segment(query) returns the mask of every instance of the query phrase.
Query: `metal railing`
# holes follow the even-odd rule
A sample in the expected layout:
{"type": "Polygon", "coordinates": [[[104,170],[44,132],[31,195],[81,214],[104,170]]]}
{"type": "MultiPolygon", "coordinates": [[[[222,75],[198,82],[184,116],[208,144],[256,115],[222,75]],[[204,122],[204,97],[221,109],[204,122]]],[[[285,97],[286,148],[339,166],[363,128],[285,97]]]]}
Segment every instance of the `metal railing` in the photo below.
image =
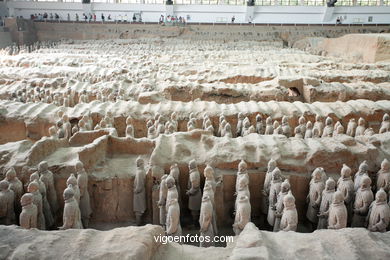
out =
{"type": "MultiPolygon", "coordinates": [[[[282,6],[322,6],[326,5],[326,0],[260,0],[255,0],[255,5],[262,6],[273,6],[277,5],[282,6]]],[[[247,0],[174,0],[174,4],[179,5],[246,5],[247,0]]],[[[339,6],[390,6],[390,0],[355,0],[340,0],[334,5],[339,6]]],[[[140,4],[165,4],[165,0],[91,0],[91,3],[113,3],[140,4]]],[[[35,0],[38,2],[53,2],[80,3],[81,0],[35,0]]],[[[21,1],[19,0],[12,0],[15,1],[21,1]]]]}

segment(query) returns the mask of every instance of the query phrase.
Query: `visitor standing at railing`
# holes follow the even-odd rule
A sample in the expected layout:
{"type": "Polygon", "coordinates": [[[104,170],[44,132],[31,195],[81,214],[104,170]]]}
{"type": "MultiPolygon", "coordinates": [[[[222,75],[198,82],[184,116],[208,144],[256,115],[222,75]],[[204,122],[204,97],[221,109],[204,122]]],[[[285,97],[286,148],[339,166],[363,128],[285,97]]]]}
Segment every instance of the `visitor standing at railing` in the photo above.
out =
{"type": "Polygon", "coordinates": [[[105,19],[105,17],[103,13],[102,12],[101,17],[102,23],[104,23],[105,19]]]}
{"type": "Polygon", "coordinates": [[[235,17],[234,15],[231,19],[231,23],[234,23],[235,21],[235,17]]]}

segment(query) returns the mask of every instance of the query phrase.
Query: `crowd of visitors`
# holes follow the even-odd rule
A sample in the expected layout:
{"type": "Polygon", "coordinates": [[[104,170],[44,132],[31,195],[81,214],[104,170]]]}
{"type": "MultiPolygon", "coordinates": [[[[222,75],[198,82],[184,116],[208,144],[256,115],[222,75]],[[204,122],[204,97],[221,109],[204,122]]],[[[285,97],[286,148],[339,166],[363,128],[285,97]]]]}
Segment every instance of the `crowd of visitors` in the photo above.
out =
{"type": "Polygon", "coordinates": [[[168,15],[168,16],[161,15],[159,19],[159,24],[163,25],[170,24],[174,25],[183,24],[183,25],[186,24],[186,21],[184,17],[178,16],[180,17],[168,15]]]}
{"type": "Polygon", "coordinates": [[[131,23],[142,22],[141,14],[136,15],[135,13],[131,16],[119,14],[112,17],[110,13],[106,16],[103,12],[100,16],[100,21],[96,13],[84,13],[80,16],[77,12],[73,18],[70,13],[67,13],[66,18],[61,16],[56,13],[50,13],[44,12],[46,13],[31,14],[30,17],[31,20],[39,21],[43,21],[47,22],[48,21],[53,22],[68,21],[68,22],[72,21],[81,22],[79,21],[88,22],[104,22],[131,23]]]}

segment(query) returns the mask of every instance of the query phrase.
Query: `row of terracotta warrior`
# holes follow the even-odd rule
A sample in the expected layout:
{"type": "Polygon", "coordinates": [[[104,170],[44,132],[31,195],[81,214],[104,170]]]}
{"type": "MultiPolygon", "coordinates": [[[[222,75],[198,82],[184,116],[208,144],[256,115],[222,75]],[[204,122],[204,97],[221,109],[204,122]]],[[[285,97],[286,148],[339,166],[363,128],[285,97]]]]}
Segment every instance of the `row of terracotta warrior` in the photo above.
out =
{"type": "MultiPolygon", "coordinates": [[[[317,115],[314,125],[301,116],[298,121],[298,125],[294,130],[294,135],[288,121],[288,117],[284,116],[280,125],[278,121],[273,122],[271,117],[267,117],[265,128],[262,119],[259,113],[256,117],[256,124],[252,126],[248,117],[244,118],[242,113],[238,113],[238,121],[235,134],[233,134],[231,126],[227,121],[224,115],[220,115],[218,129],[216,132],[209,116],[206,113],[203,118],[201,129],[208,131],[217,136],[224,137],[231,137],[245,136],[254,133],[268,135],[284,135],[287,137],[308,138],[333,137],[344,134],[351,136],[370,136],[376,133],[371,127],[366,128],[366,121],[360,117],[357,124],[354,118],[350,119],[346,130],[339,120],[333,125],[333,119],[329,117],[326,118],[324,123],[323,118],[317,115]]],[[[67,115],[61,109],[58,113],[59,119],[54,126],[50,127],[49,132],[50,136],[54,138],[69,138],[77,132],[81,132],[104,129],[112,129],[112,134],[118,136],[117,132],[114,126],[114,115],[109,111],[95,127],[90,113],[83,115],[76,125],[72,126],[67,115]]],[[[156,114],[153,120],[147,120],[147,137],[151,139],[157,138],[161,134],[172,134],[178,131],[178,123],[177,114],[173,111],[169,120],[165,120],[160,114],[156,114]]],[[[384,133],[390,131],[390,117],[387,113],[383,115],[383,119],[378,133],[384,133]]],[[[126,120],[126,129],[125,133],[126,137],[134,137],[134,127],[132,124],[133,119],[129,116],[126,120]]],[[[197,121],[191,112],[190,118],[187,124],[187,130],[191,131],[198,128],[197,121]]]]}
{"type": "MultiPolygon", "coordinates": [[[[0,224],[10,225],[19,223],[21,227],[28,229],[32,228],[45,229],[52,229],[56,221],[55,220],[59,207],[53,174],[49,169],[46,160],[38,164],[38,169],[30,175],[29,180],[24,186],[17,176],[14,168],[10,168],[6,173],[6,178],[0,182],[0,207],[1,211],[0,218],[0,224]]],[[[73,174],[66,180],[67,187],[63,193],[63,198],[65,203],[63,215],[63,225],[59,229],[77,228],[88,227],[89,221],[92,211],[90,205],[89,193],[87,189],[88,185],[88,176],[83,165],[80,161],[76,163],[75,170],[77,177],[73,174]]]]}
{"type": "MultiPolygon", "coordinates": [[[[390,164],[386,158],[382,163],[376,178],[376,193],[375,200],[371,185],[372,181],[368,173],[368,166],[365,160],[360,164],[359,169],[352,180],[351,168],[344,164],[341,170],[341,176],[337,182],[332,178],[327,176],[323,168],[316,168],[313,172],[307,199],[308,207],[306,217],[319,229],[340,229],[348,226],[357,227],[366,227],[371,231],[385,232],[388,227],[390,220],[390,208],[387,202],[387,194],[390,188],[390,164]]],[[[298,224],[298,216],[295,204],[295,198],[291,192],[289,180],[284,178],[275,161],[271,159],[268,164],[268,168],[265,178],[263,189],[262,213],[266,215],[268,224],[273,227],[273,231],[296,231],[298,224]]],[[[216,208],[215,198],[222,195],[221,191],[222,177],[215,174],[213,168],[208,164],[204,171],[205,183],[202,193],[200,185],[200,175],[196,163],[193,159],[189,164],[189,179],[187,195],[189,196],[188,207],[191,211],[194,221],[200,221],[200,236],[213,236],[218,233],[216,221],[216,208]]],[[[182,232],[180,221],[180,202],[179,169],[176,164],[171,166],[169,175],[162,175],[160,186],[160,195],[158,203],[160,210],[160,223],[165,227],[167,236],[180,236],[182,232]]],[[[251,220],[251,210],[249,184],[249,178],[246,162],[240,161],[238,168],[236,184],[235,220],[233,226],[234,232],[238,235],[251,220]]],[[[213,242],[203,242],[200,246],[210,246],[213,242]]]]}

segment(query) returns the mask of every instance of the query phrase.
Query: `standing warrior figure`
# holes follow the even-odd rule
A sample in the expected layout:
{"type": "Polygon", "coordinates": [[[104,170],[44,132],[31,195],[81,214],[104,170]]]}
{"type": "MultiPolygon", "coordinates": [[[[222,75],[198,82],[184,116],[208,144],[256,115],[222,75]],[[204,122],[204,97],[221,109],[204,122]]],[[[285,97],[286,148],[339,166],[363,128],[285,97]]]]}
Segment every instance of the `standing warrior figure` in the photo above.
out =
{"type": "Polygon", "coordinates": [[[209,247],[214,245],[214,240],[213,219],[214,215],[213,212],[214,212],[213,208],[213,204],[211,201],[210,197],[206,195],[207,196],[203,196],[202,201],[200,213],[199,223],[200,225],[200,236],[203,237],[203,241],[200,242],[200,247],[209,247]],[[206,237],[211,239],[212,240],[208,241],[207,242],[206,237]]]}
{"type": "Polygon", "coordinates": [[[306,132],[306,120],[302,115],[301,117],[299,117],[298,121],[298,125],[297,127],[301,130],[299,131],[302,135],[303,136],[304,136],[306,132]]]}
{"type": "Polygon", "coordinates": [[[40,175],[40,181],[44,183],[45,184],[47,197],[53,215],[54,217],[59,207],[58,204],[57,198],[57,194],[55,189],[53,173],[49,170],[48,169],[48,163],[45,161],[43,161],[39,163],[38,168],[38,172],[40,175]]]}
{"type": "MultiPolygon", "coordinates": [[[[45,221],[46,229],[47,229],[53,226],[54,222],[54,218],[51,210],[50,205],[47,199],[47,195],[46,188],[45,184],[41,181],[39,176],[38,172],[34,172],[31,176],[30,174],[30,182],[36,181],[38,183],[39,187],[39,191],[41,195],[42,199],[42,205],[43,213],[45,221]]],[[[39,207],[38,204],[37,207],[39,207]]]]}
{"type": "Polygon", "coordinates": [[[327,229],[328,225],[328,217],[330,205],[332,204],[333,197],[335,192],[336,184],[335,180],[333,178],[329,177],[325,184],[325,188],[322,193],[321,200],[321,202],[318,216],[319,218],[317,229],[327,229]]]}
{"type": "Polygon", "coordinates": [[[347,220],[348,216],[347,209],[344,203],[344,196],[342,192],[337,190],[334,194],[333,198],[332,203],[329,208],[328,227],[328,229],[339,229],[346,228],[347,224],[347,220]]]}
{"type": "Polygon", "coordinates": [[[37,228],[37,219],[38,211],[37,207],[33,203],[33,196],[31,193],[27,193],[23,195],[21,199],[22,211],[19,218],[20,226],[25,229],[37,228]]]}
{"type": "Polygon", "coordinates": [[[266,122],[265,135],[269,135],[273,134],[274,129],[273,128],[272,119],[271,117],[267,117],[266,122]]]}
{"type": "Polygon", "coordinates": [[[75,170],[77,174],[77,184],[79,188],[80,192],[80,203],[79,205],[81,213],[81,217],[82,223],[84,228],[88,228],[89,222],[90,216],[91,218],[92,211],[90,203],[90,198],[88,190],[88,175],[84,168],[83,162],[79,161],[78,161],[75,166],[75,170]]]}
{"type": "Polygon", "coordinates": [[[269,207],[268,211],[267,220],[270,226],[273,226],[275,222],[275,212],[276,208],[275,206],[277,201],[277,197],[281,189],[282,179],[281,173],[278,167],[277,167],[273,170],[272,175],[272,179],[270,189],[269,198],[269,207]]]}
{"type": "Polygon", "coordinates": [[[203,196],[205,196],[207,186],[211,188],[210,194],[208,194],[213,205],[213,221],[212,223],[214,231],[214,235],[218,235],[217,226],[216,220],[217,220],[216,216],[215,199],[217,183],[215,179],[214,172],[213,168],[208,164],[207,165],[204,171],[205,182],[204,189],[203,193],[204,192],[203,196]]]}
{"type": "Polygon", "coordinates": [[[168,189],[166,182],[168,175],[165,174],[161,176],[161,180],[159,190],[159,201],[157,202],[159,209],[159,215],[160,225],[162,225],[165,229],[166,221],[166,204],[168,189]]]}
{"type": "Polygon", "coordinates": [[[189,196],[188,207],[191,212],[193,219],[194,224],[196,227],[196,222],[198,222],[199,218],[202,196],[202,192],[200,188],[200,174],[197,167],[195,160],[191,160],[189,163],[189,179],[188,186],[189,190],[185,193],[189,196]]]}
{"type": "Polygon", "coordinates": [[[360,184],[360,188],[357,190],[355,198],[354,207],[353,211],[354,213],[351,226],[354,227],[365,227],[365,220],[367,216],[369,209],[370,206],[374,199],[374,197],[373,193],[371,189],[371,179],[366,175],[364,175],[361,179],[360,184]]]}
{"type": "Polygon", "coordinates": [[[235,220],[233,225],[233,229],[236,236],[240,234],[245,227],[247,223],[251,222],[251,207],[248,196],[243,196],[239,198],[238,197],[238,202],[237,209],[235,213],[235,220]]]}
{"type": "Polygon", "coordinates": [[[343,164],[343,166],[341,170],[341,176],[338,181],[337,190],[341,192],[343,192],[342,193],[344,197],[344,201],[347,209],[348,215],[348,223],[351,223],[353,212],[354,192],[354,185],[353,181],[351,177],[351,170],[347,165],[343,164]]]}
{"type": "Polygon", "coordinates": [[[365,125],[366,123],[365,121],[361,116],[358,121],[358,127],[357,125],[355,136],[360,136],[364,135],[364,133],[366,129],[365,125]]]}
{"type": "Polygon", "coordinates": [[[262,134],[264,133],[263,126],[262,118],[261,118],[260,114],[257,114],[256,117],[256,131],[258,134],[262,134]]]}
{"type": "Polygon", "coordinates": [[[290,191],[287,196],[284,197],[283,201],[284,207],[280,225],[280,230],[285,231],[296,231],[298,223],[298,216],[295,203],[295,199],[291,192],[292,191],[290,191]]]}
{"type": "Polygon", "coordinates": [[[285,135],[287,137],[291,137],[291,128],[288,122],[288,120],[287,116],[283,116],[282,119],[282,127],[283,135],[285,135]]]}
{"type": "Polygon", "coordinates": [[[383,118],[380,128],[379,133],[383,133],[388,132],[390,131],[390,118],[389,114],[385,113],[383,117],[383,118]]]}
{"type": "Polygon", "coordinates": [[[175,181],[176,188],[178,193],[178,202],[180,206],[181,204],[181,196],[180,179],[179,181],[180,175],[180,170],[176,162],[170,167],[170,171],[169,175],[173,177],[175,181]]]}
{"type": "Polygon", "coordinates": [[[22,183],[16,175],[15,169],[12,166],[6,173],[5,181],[6,180],[7,180],[9,184],[9,189],[13,191],[15,195],[14,206],[15,212],[17,216],[20,214],[21,210],[21,205],[20,200],[23,194],[23,185],[22,183]]]}
{"type": "Polygon", "coordinates": [[[273,231],[276,232],[277,232],[280,230],[280,226],[281,218],[283,214],[284,206],[284,197],[289,193],[290,189],[290,184],[288,180],[289,179],[285,179],[281,186],[281,190],[278,195],[277,199],[275,215],[275,222],[273,231]]]}
{"type": "Polygon", "coordinates": [[[45,218],[43,212],[42,200],[42,196],[40,192],[39,191],[39,185],[36,181],[32,181],[28,186],[27,191],[33,195],[33,202],[35,206],[36,206],[38,211],[37,218],[37,228],[43,230],[45,230],[46,227],[45,222],[45,218]]]}
{"type": "Polygon", "coordinates": [[[356,120],[353,118],[351,118],[348,123],[347,128],[346,134],[352,137],[356,136],[355,135],[356,127],[357,127],[356,120]]]}
{"type": "Polygon", "coordinates": [[[74,192],[73,185],[69,184],[67,188],[64,190],[63,195],[64,200],[65,204],[64,203],[63,222],[63,226],[59,227],[60,230],[73,229],[82,229],[81,215],[79,206],[75,198],[74,197],[74,192]]]}
{"type": "Polygon", "coordinates": [[[1,181],[0,182],[0,225],[10,225],[15,224],[15,219],[14,204],[15,196],[14,191],[12,191],[9,187],[9,183],[7,180],[3,180],[1,181]]]}
{"type": "Polygon", "coordinates": [[[166,226],[166,234],[169,236],[178,237],[182,235],[182,229],[180,223],[180,209],[177,198],[176,199],[172,199],[166,202],[168,207],[166,221],[167,219],[166,226]]]}
{"type": "Polygon", "coordinates": [[[321,136],[322,138],[327,137],[332,137],[333,133],[333,120],[329,117],[327,117],[325,122],[325,126],[323,130],[322,136],[321,136]]]}
{"type": "Polygon", "coordinates": [[[378,190],[382,188],[386,193],[389,193],[390,187],[390,162],[386,159],[384,159],[381,164],[381,169],[378,171],[377,176],[377,180],[376,189],[378,190]]]}
{"type": "Polygon", "coordinates": [[[77,179],[73,173],[68,177],[66,183],[68,187],[71,183],[74,193],[74,197],[77,203],[80,204],[80,198],[81,194],[79,186],[77,184],[77,179]]]}
{"type": "Polygon", "coordinates": [[[247,178],[249,183],[249,177],[247,170],[247,163],[243,160],[241,160],[238,166],[238,171],[236,177],[236,192],[238,191],[240,179],[243,178],[247,178]]]}
{"type": "Polygon", "coordinates": [[[386,232],[387,227],[389,226],[390,218],[390,209],[388,204],[387,203],[387,196],[386,192],[382,189],[381,189],[376,193],[375,202],[374,200],[370,206],[370,207],[368,215],[368,230],[372,231],[373,232],[386,232]]]}
{"type": "Polygon", "coordinates": [[[268,211],[269,205],[268,201],[270,186],[272,177],[272,173],[273,171],[276,167],[276,161],[273,159],[272,159],[268,162],[267,171],[265,177],[262,193],[262,201],[261,206],[262,214],[266,216],[268,215],[268,211]]]}
{"type": "Polygon", "coordinates": [[[136,219],[136,223],[139,227],[142,223],[142,217],[144,213],[146,210],[146,193],[145,189],[146,175],[144,167],[144,163],[143,159],[139,157],[136,161],[137,170],[136,171],[133,187],[133,210],[135,213],[136,219]]]}
{"type": "Polygon", "coordinates": [[[310,183],[309,193],[306,199],[307,203],[308,203],[308,207],[306,216],[308,219],[313,225],[313,227],[316,227],[318,222],[318,214],[321,203],[321,197],[325,186],[322,180],[322,171],[321,173],[322,168],[316,168],[313,173],[312,181],[310,183]]]}
{"type": "Polygon", "coordinates": [[[240,136],[240,135],[242,131],[243,123],[244,119],[244,115],[240,112],[238,114],[238,118],[236,130],[236,137],[240,136]]]}
{"type": "Polygon", "coordinates": [[[313,127],[313,131],[314,133],[314,129],[318,129],[316,131],[318,135],[318,137],[322,136],[323,131],[324,127],[324,124],[320,115],[316,115],[315,122],[313,127]]]}
{"type": "Polygon", "coordinates": [[[368,165],[366,161],[363,161],[359,166],[358,172],[355,174],[354,179],[354,189],[356,193],[359,188],[360,188],[361,181],[364,176],[368,176],[368,165]]]}

